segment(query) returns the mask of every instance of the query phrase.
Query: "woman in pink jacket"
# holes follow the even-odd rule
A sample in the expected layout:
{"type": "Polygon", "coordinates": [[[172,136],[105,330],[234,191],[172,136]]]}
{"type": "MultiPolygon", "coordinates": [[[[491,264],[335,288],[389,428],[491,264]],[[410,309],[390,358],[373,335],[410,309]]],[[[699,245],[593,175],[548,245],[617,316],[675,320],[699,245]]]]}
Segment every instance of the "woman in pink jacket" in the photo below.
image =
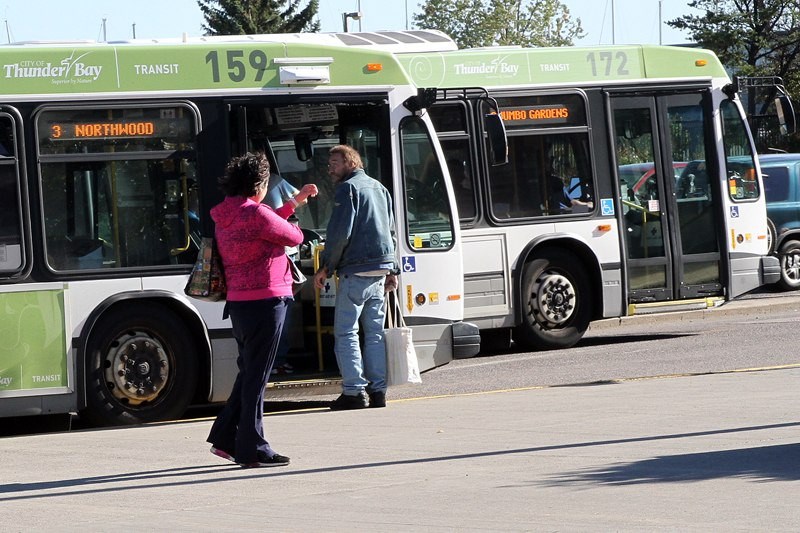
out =
{"type": "Polygon", "coordinates": [[[227,403],[216,419],[207,438],[213,454],[246,467],[281,466],[289,463],[289,458],[274,451],[263,435],[263,395],[275,358],[286,313],[287,301],[292,298],[292,276],[284,247],[300,245],[303,238],[302,231],[286,220],[300,204],[317,194],[317,186],[306,184],[296,196],[276,211],[262,203],[267,191],[269,178],[269,163],[263,153],[248,153],[230,161],[219,183],[227,198],[209,211],[215,223],[215,238],[223,264],[227,287],[226,309],[229,314],[239,353],[237,360],[239,371],[227,403]]]}

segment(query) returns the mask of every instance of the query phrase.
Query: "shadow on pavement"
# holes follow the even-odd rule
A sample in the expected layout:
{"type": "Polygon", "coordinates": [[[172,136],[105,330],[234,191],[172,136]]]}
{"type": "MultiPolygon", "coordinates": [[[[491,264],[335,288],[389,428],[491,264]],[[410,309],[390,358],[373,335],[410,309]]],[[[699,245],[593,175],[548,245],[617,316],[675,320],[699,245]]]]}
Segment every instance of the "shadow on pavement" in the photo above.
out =
{"type": "MultiPolygon", "coordinates": [[[[622,344],[653,341],[665,340],[697,335],[700,333],[664,333],[662,334],[631,334],[623,336],[617,335],[604,335],[596,334],[589,337],[582,338],[573,348],[622,344]]],[[[510,348],[491,350],[482,350],[475,358],[521,353],[536,352],[535,350],[529,350],[520,346],[513,342],[510,348]]],[[[551,350],[558,352],[568,350],[567,348],[562,350],[551,350]]]]}
{"type": "MultiPolygon", "coordinates": [[[[304,476],[335,471],[362,470],[369,471],[385,467],[456,461],[469,461],[482,458],[570,450],[617,445],[769,430],[800,426],[800,421],[743,427],[714,429],[703,431],[565,443],[532,447],[434,455],[423,457],[350,464],[333,464],[322,468],[279,470],[246,469],[230,464],[187,466],[156,470],[134,471],[33,483],[0,483],[0,503],[17,500],[58,497],[69,495],[140,490],[144,487],[189,486],[256,477],[304,476]]],[[[727,477],[744,477],[755,481],[800,480],[800,444],[791,444],[722,451],[665,456],[629,463],[619,463],[606,468],[564,474],[544,483],[554,486],[568,484],[625,484],[694,481],[727,477]]]]}
{"type": "Polygon", "coordinates": [[[760,482],[773,481],[800,481],[800,443],[751,448],[662,456],[635,462],[614,464],[608,467],[562,475],[548,485],[573,484],[629,485],[648,483],[663,483],[697,481],[725,478],[742,478],[760,482]]]}

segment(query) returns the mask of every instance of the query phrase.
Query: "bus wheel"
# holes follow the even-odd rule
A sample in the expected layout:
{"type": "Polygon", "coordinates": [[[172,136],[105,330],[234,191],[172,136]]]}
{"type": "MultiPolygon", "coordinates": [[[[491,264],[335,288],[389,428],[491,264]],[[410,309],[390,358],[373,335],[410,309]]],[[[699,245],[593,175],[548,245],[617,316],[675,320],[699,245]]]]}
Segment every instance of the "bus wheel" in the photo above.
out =
{"type": "Polygon", "coordinates": [[[590,320],[589,289],[589,281],[580,269],[580,262],[573,255],[553,250],[545,257],[538,258],[526,264],[523,274],[522,293],[522,323],[515,328],[514,340],[529,349],[555,349],[571,347],[579,341],[588,328],[590,320]]]}
{"type": "Polygon", "coordinates": [[[777,240],[777,231],[774,222],[768,218],[767,221],[767,227],[768,232],[767,234],[768,244],[768,248],[767,255],[775,253],[775,248],[777,240]]]}
{"type": "Polygon", "coordinates": [[[84,413],[89,420],[100,425],[132,424],[172,419],[182,415],[192,399],[195,391],[198,371],[195,345],[183,322],[162,306],[152,303],[136,302],[122,305],[103,316],[94,327],[87,345],[87,363],[86,370],[87,406],[84,413]]]}
{"type": "Polygon", "coordinates": [[[800,289],[800,242],[796,241],[791,241],[784,244],[781,248],[778,254],[781,268],[781,278],[779,282],[780,287],[785,290],[793,290],[800,289]]]}

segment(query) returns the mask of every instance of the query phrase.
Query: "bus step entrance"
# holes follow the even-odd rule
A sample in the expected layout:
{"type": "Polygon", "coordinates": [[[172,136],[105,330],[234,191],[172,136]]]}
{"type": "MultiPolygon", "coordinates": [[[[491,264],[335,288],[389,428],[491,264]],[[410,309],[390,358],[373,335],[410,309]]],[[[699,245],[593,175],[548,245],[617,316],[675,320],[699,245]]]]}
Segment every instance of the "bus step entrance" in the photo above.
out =
{"type": "Polygon", "coordinates": [[[700,310],[715,307],[721,305],[725,300],[720,297],[710,297],[697,299],[673,301],[655,302],[632,304],[628,305],[628,316],[678,311],[700,310]]]}
{"type": "Polygon", "coordinates": [[[341,393],[341,378],[322,378],[299,380],[270,382],[265,390],[264,395],[265,400],[285,399],[295,397],[301,397],[323,395],[332,395],[341,393]]]}

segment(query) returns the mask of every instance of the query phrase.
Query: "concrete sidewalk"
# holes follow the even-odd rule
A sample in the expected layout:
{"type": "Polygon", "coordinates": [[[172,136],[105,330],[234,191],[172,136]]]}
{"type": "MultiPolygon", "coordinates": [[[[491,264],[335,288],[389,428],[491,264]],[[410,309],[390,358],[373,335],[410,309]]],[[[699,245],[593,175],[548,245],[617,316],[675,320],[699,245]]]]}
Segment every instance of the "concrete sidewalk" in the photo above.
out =
{"type": "Polygon", "coordinates": [[[588,387],[536,388],[390,402],[386,409],[339,412],[321,410],[266,416],[267,432],[277,451],[293,457],[290,467],[245,470],[210,455],[205,439],[211,420],[1,439],[0,520],[4,531],[443,531],[796,531],[800,525],[800,397],[797,393],[800,369],[779,370],[643,380],[588,387]]]}

